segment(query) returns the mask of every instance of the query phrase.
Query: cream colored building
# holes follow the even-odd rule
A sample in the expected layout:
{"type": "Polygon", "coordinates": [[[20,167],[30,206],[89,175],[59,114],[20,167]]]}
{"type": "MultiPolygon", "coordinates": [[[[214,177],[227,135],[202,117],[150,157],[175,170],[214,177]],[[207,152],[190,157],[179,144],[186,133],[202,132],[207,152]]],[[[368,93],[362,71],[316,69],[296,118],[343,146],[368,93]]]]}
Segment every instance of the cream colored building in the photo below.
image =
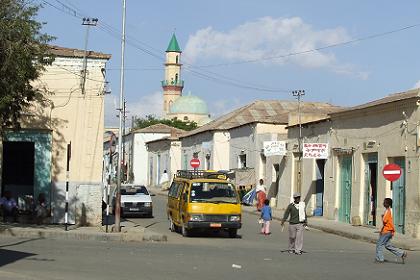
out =
{"type": "MultiPolygon", "coordinates": [[[[314,122],[304,123],[302,130],[304,143],[328,143],[328,159],[303,159],[302,196],[308,206],[308,213],[322,215],[327,219],[372,226],[380,230],[383,198],[389,197],[393,199],[393,214],[396,231],[420,239],[420,137],[419,123],[420,119],[420,91],[418,89],[391,95],[381,99],[333,113],[328,118],[314,122]],[[389,163],[396,163],[402,168],[402,176],[396,181],[391,183],[382,176],[383,167],[389,163]]],[[[299,188],[296,183],[298,158],[297,141],[299,130],[298,126],[290,126],[288,132],[290,150],[285,158],[281,179],[284,188],[280,188],[278,196],[278,207],[284,210],[290,200],[290,195],[299,188]]]]}
{"type": "Polygon", "coordinates": [[[52,222],[57,223],[64,222],[65,189],[67,177],[67,149],[71,147],[71,157],[69,163],[69,186],[70,202],[69,207],[70,223],[101,224],[102,153],[103,147],[104,115],[104,102],[106,63],[112,56],[92,51],[87,51],[86,68],[86,79],[84,79],[84,51],[56,46],[51,46],[51,53],[56,57],[52,65],[48,66],[35,85],[48,91],[45,105],[35,104],[23,117],[21,130],[6,132],[1,153],[3,161],[2,172],[2,190],[11,190],[15,197],[19,197],[23,208],[23,197],[32,196],[36,199],[41,192],[47,195],[48,204],[52,211],[52,222]],[[20,175],[13,170],[16,166],[21,166],[20,175]]]}

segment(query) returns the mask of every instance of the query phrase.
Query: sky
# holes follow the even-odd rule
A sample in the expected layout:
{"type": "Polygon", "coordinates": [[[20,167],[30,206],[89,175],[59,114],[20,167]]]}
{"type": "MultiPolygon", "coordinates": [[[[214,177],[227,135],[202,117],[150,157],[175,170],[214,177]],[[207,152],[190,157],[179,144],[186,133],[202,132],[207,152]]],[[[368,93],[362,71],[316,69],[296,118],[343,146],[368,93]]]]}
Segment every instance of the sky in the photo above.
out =
{"type": "MultiPolygon", "coordinates": [[[[126,34],[127,40],[125,59],[125,95],[129,120],[132,116],[143,117],[149,114],[160,115],[162,110],[162,90],[160,81],[164,79],[164,61],[165,51],[174,31],[183,52],[181,60],[183,64],[181,79],[185,80],[184,93],[190,92],[206,100],[212,119],[255,100],[270,99],[293,100],[292,90],[305,90],[303,101],[327,102],[342,106],[353,106],[420,86],[420,1],[363,0],[343,1],[326,0],[318,1],[309,0],[293,1],[271,0],[219,0],[205,1],[187,0],[169,1],[159,0],[149,1],[127,0],[126,34]]],[[[81,25],[83,17],[99,18],[98,26],[89,30],[88,49],[110,54],[112,58],[107,65],[107,78],[112,93],[105,96],[105,126],[118,126],[117,112],[119,97],[121,58],[122,0],[34,0],[44,4],[38,15],[38,20],[46,23],[43,30],[57,38],[52,44],[66,47],[83,49],[86,27],[81,25]]]]}

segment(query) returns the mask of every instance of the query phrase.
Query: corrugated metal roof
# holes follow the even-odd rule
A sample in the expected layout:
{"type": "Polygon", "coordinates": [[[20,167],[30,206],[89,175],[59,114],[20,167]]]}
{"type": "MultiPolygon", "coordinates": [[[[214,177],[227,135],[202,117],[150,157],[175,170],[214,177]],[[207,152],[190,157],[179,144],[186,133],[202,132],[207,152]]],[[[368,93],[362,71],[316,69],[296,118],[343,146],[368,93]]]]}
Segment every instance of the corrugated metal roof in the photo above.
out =
{"type": "MultiPolygon", "coordinates": [[[[51,53],[57,56],[66,57],[72,57],[83,58],[84,56],[84,50],[77,49],[71,48],[59,47],[61,46],[50,45],[49,47],[51,53]]],[[[111,57],[111,55],[98,52],[90,51],[88,49],[87,53],[87,57],[90,58],[107,59],[108,61],[111,57]]]]}
{"type": "Polygon", "coordinates": [[[163,124],[157,124],[144,128],[140,129],[136,129],[131,132],[132,133],[170,133],[171,135],[172,136],[177,137],[185,132],[184,130],[176,128],[163,124]]]}
{"type": "MultiPolygon", "coordinates": [[[[265,100],[259,100],[237,109],[212,121],[207,124],[192,131],[187,132],[179,137],[182,138],[208,131],[222,130],[226,130],[230,129],[251,123],[261,123],[288,124],[289,112],[297,111],[298,105],[297,101],[265,100]]],[[[340,109],[342,107],[335,106],[327,103],[311,102],[302,102],[302,112],[315,112],[328,114],[340,109]]]]}
{"type": "Polygon", "coordinates": [[[404,92],[403,92],[392,94],[380,99],[376,100],[360,105],[359,105],[352,107],[339,111],[331,113],[330,115],[336,115],[352,111],[360,110],[389,103],[395,102],[412,98],[419,97],[420,93],[420,89],[415,89],[404,92]]]}

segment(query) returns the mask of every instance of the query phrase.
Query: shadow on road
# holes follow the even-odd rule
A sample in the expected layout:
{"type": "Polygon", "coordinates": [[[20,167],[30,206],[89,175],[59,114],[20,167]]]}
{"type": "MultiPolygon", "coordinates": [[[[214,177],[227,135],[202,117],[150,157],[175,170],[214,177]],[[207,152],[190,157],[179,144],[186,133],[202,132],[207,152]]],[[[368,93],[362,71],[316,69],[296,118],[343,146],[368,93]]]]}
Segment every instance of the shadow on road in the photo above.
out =
{"type": "Polygon", "coordinates": [[[36,254],[29,253],[17,251],[12,250],[0,249],[0,267],[17,261],[25,258],[35,256],[36,254]]]}

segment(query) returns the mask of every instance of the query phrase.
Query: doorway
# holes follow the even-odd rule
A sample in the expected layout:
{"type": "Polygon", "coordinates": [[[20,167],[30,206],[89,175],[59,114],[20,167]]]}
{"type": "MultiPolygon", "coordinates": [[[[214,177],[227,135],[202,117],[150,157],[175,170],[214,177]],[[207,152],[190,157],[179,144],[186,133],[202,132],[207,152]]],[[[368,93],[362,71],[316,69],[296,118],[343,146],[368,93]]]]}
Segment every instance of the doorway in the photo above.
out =
{"type": "Polygon", "coordinates": [[[371,153],[366,155],[365,156],[365,191],[364,224],[372,226],[376,226],[377,221],[376,220],[377,198],[377,188],[378,166],[378,158],[377,153],[371,153]]]}
{"type": "Polygon", "coordinates": [[[324,186],[324,172],[326,159],[317,159],[316,162],[316,187],[315,185],[316,191],[315,189],[316,195],[316,203],[314,211],[314,216],[323,216],[323,206],[324,186]]]}
{"type": "Polygon", "coordinates": [[[396,158],[394,161],[395,164],[399,165],[402,171],[399,179],[391,183],[393,206],[393,216],[395,228],[398,233],[405,234],[405,199],[406,201],[405,192],[405,183],[406,185],[405,178],[405,158],[396,158]]]}
{"type": "Polygon", "coordinates": [[[351,210],[351,202],[352,180],[352,155],[344,155],[346,156],[341,156],[340,161],[340,198],[339,217],[339,221],[343,222],[350,223],[351,217],[350,218],[351,210]]]}
{"type": "Polygon", "coordinates": [[[34,183],[35,161],[35,146],[34,142],[13,142],[5,141],[3,144],[3,160],[2,167],[3,165],[2,178],[2,196],[5,190],[12,191],[12,195],[17,201],[19,197],[31,196],[34,197],[34,183]]]}

